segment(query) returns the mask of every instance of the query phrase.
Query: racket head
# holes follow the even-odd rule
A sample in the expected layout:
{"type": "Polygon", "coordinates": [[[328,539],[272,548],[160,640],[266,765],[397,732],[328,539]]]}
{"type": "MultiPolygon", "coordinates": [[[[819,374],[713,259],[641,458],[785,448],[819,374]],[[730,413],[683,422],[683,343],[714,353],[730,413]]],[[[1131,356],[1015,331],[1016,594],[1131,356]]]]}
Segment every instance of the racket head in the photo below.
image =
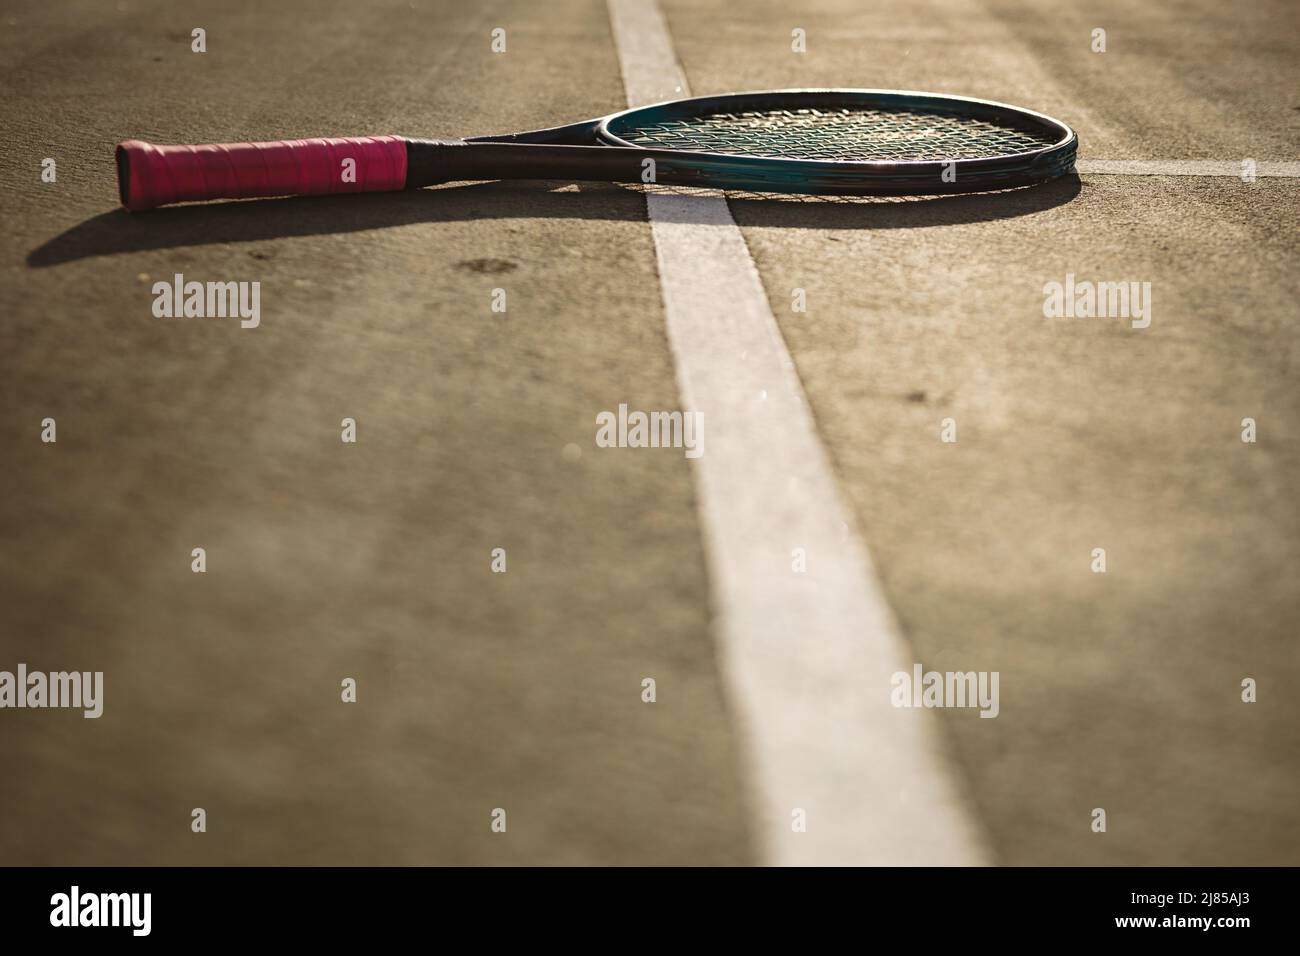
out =
{"type": "Polygon", "coordinates": [[[816,193],[931,193],[993,189],[1036,183],[1068,173],[1074,165],[1078,137],[1067,124],[1037,112],[988,100],[924,92],[870,89],[790,89],[696,97],[629,109],[603,118],[595,128],[598,142],[644,151],[668,151],[697,168],[699,185],[816,193]]]}

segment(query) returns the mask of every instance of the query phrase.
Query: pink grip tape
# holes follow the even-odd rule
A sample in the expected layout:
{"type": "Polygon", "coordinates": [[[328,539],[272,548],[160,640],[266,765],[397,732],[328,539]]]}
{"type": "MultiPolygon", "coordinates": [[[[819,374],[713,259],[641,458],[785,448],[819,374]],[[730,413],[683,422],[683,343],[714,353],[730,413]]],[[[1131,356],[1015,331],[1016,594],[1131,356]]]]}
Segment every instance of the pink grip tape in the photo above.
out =
{"type": "Polygon", "coordinates": [[[216,199],[399,190],[404,188],[407,170],[406,142],[401,138],[393,136],[326,138],[258,143],[159,146],[133,140],[121,143],[117,148],[119,184],[123,205],[134,212],[173,202],[216,199]],[[355,160],[354,175],[345,162],[355,160]]]}

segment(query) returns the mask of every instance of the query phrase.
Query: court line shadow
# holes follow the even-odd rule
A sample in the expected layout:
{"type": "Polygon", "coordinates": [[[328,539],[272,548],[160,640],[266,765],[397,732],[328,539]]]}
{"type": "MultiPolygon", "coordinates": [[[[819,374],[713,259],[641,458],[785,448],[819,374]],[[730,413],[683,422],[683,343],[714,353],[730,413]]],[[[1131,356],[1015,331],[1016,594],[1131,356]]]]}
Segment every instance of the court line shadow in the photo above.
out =
{"type": "MultiPolygon", "coordinates": [[[[30,251],[26,260],[29,268],[46,268],[82,259],[153,250],[356,232],[420,223],[525,218],[624,221],[644,221],[645,205],[639,187],[583,183],[574,191],[554,182],[494,182],[447,186],[406,192],[234,201],[172,207],[137,214],[118,209],[89,218],[30,251]]],[[[1003,192],[924,197],[801,197],[738,193],[728,195],[734,216],[743,225],[856,230],[916,228],[1013,218],[1042,211],[1070,202],[1082,189],[1074,174],[1042,185],[1003,192]]]]}

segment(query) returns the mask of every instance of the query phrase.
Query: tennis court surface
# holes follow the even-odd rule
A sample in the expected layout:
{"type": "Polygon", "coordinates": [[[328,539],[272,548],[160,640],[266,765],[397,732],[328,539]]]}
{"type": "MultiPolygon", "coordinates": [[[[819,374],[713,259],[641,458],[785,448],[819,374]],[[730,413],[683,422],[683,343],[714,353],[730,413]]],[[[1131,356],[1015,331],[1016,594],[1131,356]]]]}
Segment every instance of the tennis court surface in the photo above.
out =
{"type": "Polygon", "coordinates": [[[1297,221],[1300,210],[1300,7],[1285,0],[1067,3],[1062,0],[820,0],[794,8],[774,0],[203,3],[14,1],[2,14],[4,231],[0,243],[0,672],[103,672],[101,716],[42,706],[0,709],[0,862],[7,864],[615,864],[896,863],[1296,865],[1299,861],[1300,422],[1297,221]],[[953,196],[818,198],[556,181],[453,183],[416,192],[221,202],[130,214],[118,207],[112,148],[123,139],[190,144],[370,134],[451,137],[535,129],[605,115],[681,85],[694,94],[822,86],[936,91],[1012,103],[1064,120],[1079,134],[1079,173],[1023,190],[953,196]],[[691,411],[690,397],[709,396],[698,457],[675,448],[600,447],[601,413],[691,411]],[[156,282],[258,283],[258,319],[158,317],[156,282]],[[996,673],[996,706],[896,706],[894,676],[996,673]],[[1094,307],[1050,318],[1054,283],[1063,301],[1091,283],[1094,307]]]}

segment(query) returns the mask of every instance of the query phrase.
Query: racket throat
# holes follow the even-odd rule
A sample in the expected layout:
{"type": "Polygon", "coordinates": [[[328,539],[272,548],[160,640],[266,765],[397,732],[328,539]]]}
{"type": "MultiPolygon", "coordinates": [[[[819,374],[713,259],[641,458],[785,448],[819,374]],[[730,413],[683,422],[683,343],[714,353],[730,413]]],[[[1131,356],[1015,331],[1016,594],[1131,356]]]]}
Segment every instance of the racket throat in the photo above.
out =
{"type": "Polygon", "coordinates": [[[601,120],[595,119],[556,127],[516,133],[458,139],[407,140],[408,171],[406,188],[417,188],[452,181],[468,181],[498,179],[543,179],[556,178],[554,167],[546,162],[547,151],[535,150],[520,152],[520,148],[530,146],[586,146],[598,143],[598,130],[601,120]],[[515,146],[514,152],[484,147],[490,144],[515,146]]]}
{"type": "Polygon", "coordinates": [[[642,182],[644,169],[642,151],[614,146],[552,145],[501,141],[433,140],[407,140],[407,169],[406,188],[412,189],[449,182],[518,179],[567,181],[590,180],[612,182],[642,182]]]}

